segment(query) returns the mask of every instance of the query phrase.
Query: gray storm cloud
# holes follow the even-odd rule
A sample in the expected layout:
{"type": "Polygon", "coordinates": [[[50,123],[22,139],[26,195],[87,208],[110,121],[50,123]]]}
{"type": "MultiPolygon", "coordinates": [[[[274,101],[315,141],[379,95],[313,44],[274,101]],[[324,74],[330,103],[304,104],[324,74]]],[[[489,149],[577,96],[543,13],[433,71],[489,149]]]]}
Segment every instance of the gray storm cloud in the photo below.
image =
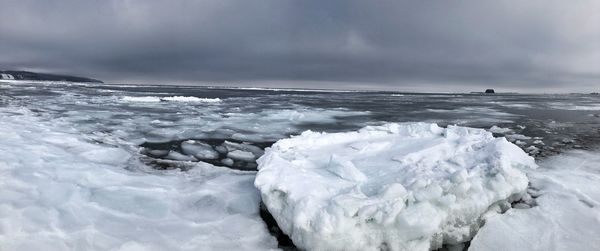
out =
{"type": "Polygon", "coordinates": [[[302,87],[394,89],[447,91],[489,87],[510,90],[590,90],[600,85],[600,2],[593,0],[569,1],[363,1],[289,1],[279,0],[247,1],[211,0],[207,1],[99,0],[82,1],[76,0],[0,0],[0,68],[43,70],[48,72],[73,73],[118,82],[184,83],[302,87]]]}

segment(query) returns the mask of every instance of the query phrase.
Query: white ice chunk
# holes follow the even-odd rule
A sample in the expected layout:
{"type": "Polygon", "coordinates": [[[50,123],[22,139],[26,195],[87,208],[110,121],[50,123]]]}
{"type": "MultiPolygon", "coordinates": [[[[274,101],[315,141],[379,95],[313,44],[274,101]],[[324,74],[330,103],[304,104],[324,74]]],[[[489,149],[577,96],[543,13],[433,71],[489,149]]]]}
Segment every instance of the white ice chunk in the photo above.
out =
{"type": "Polygon", "coordinates": [[[143,102],[147,103],[152,102],[169,101],[174,102],[196,102],[213,103],[217,103],[223,101],[218,98],[201,98],[190,96],[172,96],[168,97],[148,96],[125,96],[120,99],[128,102],[143,102]]]}
{"type": "Polygon", "coordinates": [[[126,96],[122,98],[123,101],[132,102],[159,102],[161,101],[160,97],[150,96],[144,96],[138,97],[130,96],[126,96]]]}
{"type": "Polygon", "coordinates": [[[226,141],[222,144],[227,148],[228,151],[239,150],[247,152],[250,152],[257,158],[263,155],[264,151],[260,148],[256,146],[248,144],[244,144],[236,143],[228,141],[226,141]]]}
{"type": "Polygon", "coordinates": [[[227,157],[235,160],[248,161],[253,161],[257,159],[253,153],[240,150],[234,150],[227,153],[227,157]]]}
{"type": "Polygon", "coordinates": [[[182,154],[178,152],[174,151],[169,151],[168,155],[165,158],[173,160],[184,161],[197,161],[197,159],[192,156],[182,154]]]}
{"type": "Polygon", "coordinates": [[[227,166],[233,166],[234,162],[233,160],[229,158],[224,158],[226,159],[221,160],[222,163],[227,166]]]}
{"type": "Polygon", "coordinates": [[[188,102],[198,102],[213,103],[217,103],[222,101],[221,99],[217,98],[201,98],[190,96],[173,96],[169,97],[165,97],[161,98],[161,100],[168,101],[188,102]]]}
{"type": "Polygon", "coordinates": [[[522,146],[528,144],[525,142],[520,140],[516,140],[514,143],[514,144],[522,146]]]}
{"type": "Polygon", "coordinates": [[[489,218],[471,243],[470,250],[499,250],[512,250],[516,251],[535,250],[600,250],[600,190],[598,186],[600,182],[600,156],[597,152],[579,151],[572,151],[548,158],[540,163],[540,168],[528,173],[533,188],[539,196],[536,200],[537,206],[527,209],[511,209],[504,214],[489,218]]]}
{"type": "Polygon", "coordinates": [[[214,150],[210,145],[201,142],[197,142],[193,140],[189,140],[181,143],[181,146],[183,153],[194,156],[199,159],[216,159],[219,157],[219,153],[214,150]]]}
{"type": "Polygon", "coordinates": [[[532,142],[534,143],[533,144],[541,145],[545,145],[545,143],[541,140],[536,140],[532,142]]]}
{"type": "Polygon", "coordinates": [[[510,140],[512,141],[521,140],[527,140],[531,139],[531,137],[520,134],[509,134],[511,135],[506,135],[505,137],[510,140]]]}
{"type": "Polygon", "coordinates": [[[528,152],[539,152],[539,148],[538,148],[535,146],[530,146],[524,149],[528,152]]]}
{"type": "Polygon", "coordinates": [[[147,150],[147,153],[152,156],[157,157],[163,157],[169,154],[170,151],[168,150],[147,150]]]}
{"type": "Polygon", "coordinates": [[[488,130],[493,133],[505,134],[513,131],[513,130],[509,128],[505,128],[499,127],[495,125],[488,130]]]}
{"type": "Polygon", "coordinates": [[[228,152],[228,151],[227,147],[220,145],[221,146],[216,146],[215,149],[217,152],[224,154],[228,152]]]}
{"type": "Polygon", "coordinates": [[[434,124],[418,123],[406,123],[364,128],[356,132],[340,133],[320,133],[308,131],[298,136],[278,141],[258,160],[259,168],[255,184],[261,192],[263,200],[283,231],[288,234],[297,246],[306,250],[426,250],[438,248],[444,243],[455,244],[470,240],[479,226],[481,216],[495,205],[514,199],[524,192],[529,181],[521,169],[536,168],[534,160],[520,149],[503,138],[495,138],[485,130],[452,126],[441,128],[434,124]]]}

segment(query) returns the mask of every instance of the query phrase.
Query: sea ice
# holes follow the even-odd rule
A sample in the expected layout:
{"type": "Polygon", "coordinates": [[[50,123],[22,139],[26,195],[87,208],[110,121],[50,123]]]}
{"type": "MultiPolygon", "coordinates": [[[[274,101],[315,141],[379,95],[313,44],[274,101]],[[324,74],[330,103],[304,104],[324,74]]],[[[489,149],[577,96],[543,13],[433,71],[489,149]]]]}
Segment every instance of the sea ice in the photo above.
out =
{"type": "Polygon", "coordinates": [[[219,153],[214,150],[213,147],[207,144],[201,142],[197,142],[193,140],[189,140],[181,143],[181,147],[184,154],[190,155],[194,156],[199,159],[216,159],[219,157],[219,153]]]}
{"type": "Polygon", "coordinates": [[[572,151],[543,160],[537,170],[528,172],[531,183],[531,191],[536,198],[536,206],[526,209],[513,208],[503,214],[490,217],[471,242],[470,250],[512,250],[517,251],[524,250],[600,250],[600,192],[597,188],[600,183],[600,156],[597,152],[581,151],[572,151]]]}
{"type": "Polygon", "coordinates": [[[237,143],[229,141],[225,141],[223,144],[227,149],[228,151],[239,150],[251,152],[259,157],[263,155],[264,153],[264,152],[261,148],[248,144],[237,143]]]}
{"type": "Polygon", "coordinates": [[[452,126],[441,128],[435,124],[419,123],[392,124],[367,127],[355,132],[341,133],[322,133],[307,131],[298,136],[278,141],[258,160],[259,168],[255,184],[260,191],[265,204],[283,231],[288,234],[298,247],[308,250],[426,250],[438,248],[443,244],[457,244],[471,239],[480,225],[481,218],[485,213],[520,197],[527,187],[528,180],[522,169],[536,168],[535,161],[520,149],[503,138],[496,138],[484,130],[452,126]]]}
{"type": "Polygon", "coordinates": [[[178,152],[174,151],[169,151],[168,155],[164,158],[168,159],[182,161],[197,161],[197,159],[195,157],[182,154],[178,152]]]}
{"type": "Polygon", "coordinates": [[[168,101],[190,102],[198,102],[217,103],[222,101],[222,100],[218,98],[201,98],[189,96],[173,96],[171,97],[167,97],[161,98],[161,100],[168,101]]]}
{"type": "Polygon", "coordinates": [[[520,134],[509,134],[511,135],[506,135],[505,137],[510,140],[512,141],[521,140],[527,140],[531,139],[531,137],[520,134]]]}
{"type": "Polygon", "coordinates": [[[256,158],[253,153],[240,150],[234,150],[227,153],[227,157],[231,158],[232,159],[244,161],[254,161],[256,158]]]}
{"type": "Polygon", "coordinates": [[[488,130],[493,133],[504,134],[511,132],[513,132],[513,130],[509,128],[505,128],[499,127],[495,125],[488,130]]]}
{"type": "Polygon", "coordinates": [[[222,101],[222,100],[218,98],[201,98],[189,96],[172,96],[168,97],[148,96],[141,96],[137,97],[133,96],[124,96],[121,100],[129,102],[147,102],[145,103],[152,102],[170,101],[181,102],[194,102],[217,103],[222,101]]]}
{"type": "Polygon", "coordinates": [[[253,186],[254,172],[240,172],[204,163],[187,163],[195,167],[186,172],[153,170],[136,160],[135,151],[127,150],[127,145],[113,145],[93,143],[67,123],[58,119],[46,120],[28,110],[22,109],[17,111],[0,108],[0,241],[0,249],[5,250],[241,250],[276,250],[277,242],[269,233],[259,215],[260,194],[253,186]]]}
{"type": "Polygon", "coordinates": [[[233,160],[229,158],[226,158],[221,161],[224,165],[228,166],[232,166],[234,165],[234,161],[233,160]]]}
{"type": "Polygon", "coordinates": [[[130,96],[126,96],[122,98],[123,101],[132,102],[159,102],[161,101],[160,97],[149,96],[137,97],[130,96]]]}

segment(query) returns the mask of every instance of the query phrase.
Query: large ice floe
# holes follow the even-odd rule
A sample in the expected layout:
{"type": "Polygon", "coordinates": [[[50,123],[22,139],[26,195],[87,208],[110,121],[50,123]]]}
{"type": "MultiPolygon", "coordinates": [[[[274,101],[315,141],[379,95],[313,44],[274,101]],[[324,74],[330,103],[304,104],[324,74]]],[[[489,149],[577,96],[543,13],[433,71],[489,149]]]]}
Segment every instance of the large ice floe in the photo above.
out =
{"type": "Polygon", "coordinates": [[[511,207],[508,203],[519,198],[527,188],[528,180],[523,170],[536,168],[534,160],[514,144],[509,143],[505,138],[495,138],[486,130],[452,126],[444,128],[428,123],[392,123],[381,126],[370,126],[354,132],[340,133],[323,133],[307,131],[298,136],[278,141],[258,160],[259,170],[254,185],[260,190],[264,203],[279,225],[298,247],[308,250],[428,250],[438,248],[445,244],[454,245],[470,240],[479,228],[483,215],[511,207]]]}
{"type": "Polygon", "coordinates": [[[540,161],[540,167],[536,171],[528,173],[531,183],[530,193],[535,197],[536,206],[529,208],[512,208],[504,214],[490,217],[471,243],[470,250],[503,250],[524,251],[534,250],[538,251],[553,250],[600,250],[600,191],[597,186],[600,182],[600,156],[597,152],[583,151],[571,151],[540,161]]]}
{"type": "Polygon", "coordinates": [[[126,145],[95,143],[57,119],[45,121],[27,109],[13,110],[0,109],[0,250],[238,250],[269,250],[277,247],[277,242],[269,233],[259,215],[260,194],[253,186],[254,173],[236,171],[201,163],[188,163],[195,166],[186,172],[152,170],[136,160],[134,151],[129,151],[126,145]]]}

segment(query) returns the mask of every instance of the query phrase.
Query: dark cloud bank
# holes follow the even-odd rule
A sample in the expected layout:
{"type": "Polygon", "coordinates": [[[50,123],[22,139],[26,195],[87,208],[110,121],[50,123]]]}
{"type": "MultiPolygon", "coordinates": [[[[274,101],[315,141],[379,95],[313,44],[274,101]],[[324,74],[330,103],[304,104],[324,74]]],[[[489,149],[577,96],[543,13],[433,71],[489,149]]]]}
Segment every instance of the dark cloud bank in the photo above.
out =
{"type": "Polygon", "coordinates": [[[169,83],[288,87],[376,89],[431,91],[456,91],[479,90],[486,87],[514,91],[590,91],[600,88],[600,2],[595,0],[568,1],[544,0],[520,1],[335,1],[296,1],[274,0],[242,1],[216,0],[212,1],[94,0],[0,0],[0,68],[39,70],[47,72],[79,74],[112,82],[149,83],[169,83]]]}

